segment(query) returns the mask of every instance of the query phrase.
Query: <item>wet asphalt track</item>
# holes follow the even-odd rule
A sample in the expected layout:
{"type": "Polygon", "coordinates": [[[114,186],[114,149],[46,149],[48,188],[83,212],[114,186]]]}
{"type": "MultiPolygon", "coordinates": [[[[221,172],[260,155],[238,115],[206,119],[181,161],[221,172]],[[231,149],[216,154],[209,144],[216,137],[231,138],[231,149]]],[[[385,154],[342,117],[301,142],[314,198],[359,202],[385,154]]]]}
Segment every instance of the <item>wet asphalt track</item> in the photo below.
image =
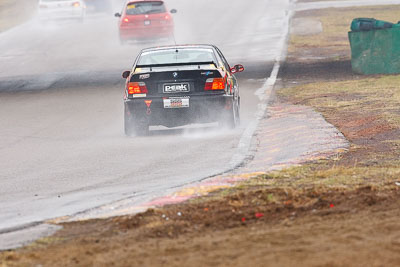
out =
{"type": "Polygon", "coordinates": [[[174,129],[159,127],[152,128],[150,136],[127,138],[123,133],[122,71],[129,69],[140,48],[167,43],[137,43],[120,47],[117,36],[116,21],[113,17],[104,15],[89,16],[83,24],[66,22],[59,25],[51,25],[32,21],[0,35],[0,231],[55,217],[69,215],[125,198],[131,198],[133,204],[143,202],[171,191],[178,187],[227,170],[243,133],[248,125],[254,120],[259,100],[255,93],[264,83],[271,71],[275,58],[281,52],[280,41],[287,26],[288,0],[253,0],[250,5],[247,1],[213,0],[192,1],[184,0],[169,0],[168,7],[179,9],[175,18],[177,43],[213,43],[221,48],[231,65],[242,62],[248,70],[244,73],[237,75],[240,84],[242,104],[242,125],[233,132],[219,130],[212,124],[174,129]]]}

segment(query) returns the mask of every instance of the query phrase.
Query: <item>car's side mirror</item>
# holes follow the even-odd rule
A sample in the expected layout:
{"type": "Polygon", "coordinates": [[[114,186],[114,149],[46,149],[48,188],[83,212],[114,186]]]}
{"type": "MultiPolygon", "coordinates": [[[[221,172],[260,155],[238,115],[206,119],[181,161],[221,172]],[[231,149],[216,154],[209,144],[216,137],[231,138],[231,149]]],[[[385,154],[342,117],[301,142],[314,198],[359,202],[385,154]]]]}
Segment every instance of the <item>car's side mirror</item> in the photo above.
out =
{"type": "Polygon", "coordinates": [[[121,17],[121,14],[119,13],[115,13],[114,16],[117,17],[121,17]]]}
{"type": "Polygon", "coordinates": [[[231,68],[231,72],[233,73],[237,73],[242,72],[245,70],[244,66],[240,64],[239,64],[235,65],[235,66],[231,68]]]}
{"type": "Polygon", "coordinates": [[[130,76],[131,72],[129,71],[125,71],[122,73],[122,77],[125,79],[126,79],[130,76]]]}
{"type": "Polygon", "coordinates": [[[170,13],[173,14],[177,13],[177,10],[176,9],[172,9],[171,8],[170,13]]]}

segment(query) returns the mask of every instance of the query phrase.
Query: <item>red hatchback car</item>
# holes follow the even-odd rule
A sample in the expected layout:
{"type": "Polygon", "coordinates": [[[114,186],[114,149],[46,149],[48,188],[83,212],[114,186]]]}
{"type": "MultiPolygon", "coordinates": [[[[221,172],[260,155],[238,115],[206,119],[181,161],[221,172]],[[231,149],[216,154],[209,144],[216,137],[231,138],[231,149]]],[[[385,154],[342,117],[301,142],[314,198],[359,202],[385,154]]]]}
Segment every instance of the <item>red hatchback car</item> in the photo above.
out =
{"type": "Polygon", "coordinates": [[[116,13],[115,16],[120,18],[119,23],[119,30],[121,43],[131,40],[152,39],[156,39],[165,38],[172,39],[174,32],[174,23],[171,14],[176,13],[175,9],[168,11],[163,1],[156,1],[142,0],[140,1],[128,1],[125,5],[122,13],[116,13]]]}

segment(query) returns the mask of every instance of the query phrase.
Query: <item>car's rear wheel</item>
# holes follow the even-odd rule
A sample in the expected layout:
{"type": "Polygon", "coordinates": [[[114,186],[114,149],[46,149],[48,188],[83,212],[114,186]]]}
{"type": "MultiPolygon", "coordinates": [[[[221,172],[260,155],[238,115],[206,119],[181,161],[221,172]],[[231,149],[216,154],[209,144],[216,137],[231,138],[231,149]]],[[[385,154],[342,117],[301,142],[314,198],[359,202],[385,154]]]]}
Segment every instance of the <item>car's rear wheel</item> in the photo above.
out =
{"type": "Polygon", "coordinates": [[[240,124],[240,119],[239,104],[237,98],[236,100],[232,99],[227,109],[225,107],[223,114],[220,118],[219,122],[219,126],[225,128],[233,129],[240,124]]]}
{"type": "Polygon", "coordinates": [[[240,119],[240,98],[238,98],[238,100],[236,102],[236,125],[235,125],[236,127],[240,125],[241,120],[240,119]]]}
{"type": "Polygon", "coordinates": [[[129,136],[143,136],[148,134],[149,130],[149,124],[145,121],[134,118],[133,114],[130,113],[128,108],[125,105],[124,120],[124,130],[126,135],[129,136]]]}

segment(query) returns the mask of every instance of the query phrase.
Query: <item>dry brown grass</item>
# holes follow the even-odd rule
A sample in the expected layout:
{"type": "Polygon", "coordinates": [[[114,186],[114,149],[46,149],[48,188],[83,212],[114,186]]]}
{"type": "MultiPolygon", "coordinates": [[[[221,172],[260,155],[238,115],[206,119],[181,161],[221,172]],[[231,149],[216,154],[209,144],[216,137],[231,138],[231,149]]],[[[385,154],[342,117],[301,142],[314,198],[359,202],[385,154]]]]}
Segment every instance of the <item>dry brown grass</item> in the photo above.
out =
{"type": "MultiPolygon", "coordinates": [[[[326,51],[336,52],[349,51],[348,32],[350,28],[351,21],[355,18],[360,17],[373,17],[377,19],[384,20],[396,23],[399,21],[400,5],[395,5],[391,6],[362,7],[352,8],[331,8],[310,12],[308,11],[298,12],[295,17],[304,17],[322,22],[323,30],[321,33],[309,36],[292,35],[290,39],[289,53],[293,55],[300,55],[305,53],[308,51],[324,49],[326,51]]],[[[330,53],[325,55],[328,58],[334,58],[338,56],[334,53],[330,53]]],[[[347,53],[347,58],[349,58],[350,53],[347,53]]]]}
{"type": "Polygon", "coordinates": [[[334,82],[321,82],[308,84],[281,90],[278,94],[282,96],[290,97],[291,101],[300,104],[305,104],[313,107],[320,112],[329,111],[334,112],[335,110],[347,112],[353,112],[361,110],[365,112],[377,114],[395,128],[400,128],[400,75],[384,76],[374,77],[357,80],[334,82]]]}
{"type": "MultiPolygon", "coordinates": [[[[315,82],[282,89],[278,92],[278,96],[296,104],[311,106],[344,133],[351,143],[351,148],[349,152],[334,159],[316,162],[261,176],[249,183],[254,185],[301,187],[318,186],[345,187],[349,189],[360,186],[370,185],[383,189],[394,185],[394,181],[400,181],[399,131],[400,127],[400,75],[389,75],[387,76],[370,76],[335,82],[324,82],[319,79],[315,82]]],[[[312,12],[301,12],[296,15],[300,18],[310,18],[321,21],[323,25],[323,32],[310,36],[292,36],[289,46],[289,62],[296,61],[305,54],[305,50],[312,55],[323,52],[325,61],[332,61],[336,60],[333,55],[338,51],[346,51],[339,54],[343,56],[342,60],[349,60],[350,56],[347,35],[352,19],[356,17],[372,17],[397,23],[400,5],[358,8],[329,9],[312,12]]]]}

